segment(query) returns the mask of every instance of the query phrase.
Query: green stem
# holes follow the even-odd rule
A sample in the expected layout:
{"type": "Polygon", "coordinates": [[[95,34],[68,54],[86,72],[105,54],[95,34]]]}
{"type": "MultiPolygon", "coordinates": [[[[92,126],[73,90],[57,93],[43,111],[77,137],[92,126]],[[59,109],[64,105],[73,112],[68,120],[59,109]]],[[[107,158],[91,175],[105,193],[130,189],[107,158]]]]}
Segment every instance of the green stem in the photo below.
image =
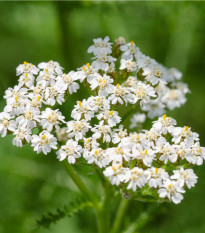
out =
{"type": "Polygon", "coordinates": [[[77,173],[71,164],[69,164],[66,160],[64,161],[63,162],[64,166],[67,172],[73,181],[79,189],[84,195],[87,199],[93,203],[93,207],[95,208],[96,212],[98,229],[98,233],[106,233],[106,231],[104,231],[105,228],[103,215],[102,208],[96,198],[88,189],[81,179],[78,175],[77,173]]]}
{"type": "Polygon", "coordinates": [[[97,209],[99,208],[99,204],[96,198],[89,190],[78,175],[77,173],[71,164],[68,163],[66,159],[65,161],[63,161],[64,166],[67,172],[73,181],[79,189],[84,195],[87,199],[93,203],[95,208],[97,209]]]}
{"type": "Polygon", "coordinates": [[[125,213],[129,204],[129,200],[127,199],[122,199],[120,203],[119,208],[117,212],[117,214],[115,218],[111,232],[112,233],[119,233],[120,231],[121,224],[125,213]]]}
{"type": "Polygon", "coordinates": [[[112,199],[112,189],[110,187],[110,183],[105,177],[100,169],[96,167],[95,171],[99,178],[102,184],[104,191],[104,195],[101,206],[100,219],[101,219],[103,224],[102,225],[102,231],[103,233],[107,233],[109,231],[110,223],[110,203],[112,199]]]}
{"type": "Polygon", "coordinates": [[[110,186],[110,182],[108,180],[105,184],[104,189],[104,199],[102,205],[102,215],[104,223],[104,231],[105,233],[109,232],[110,228],[110,205],[112,200],[113,192],[113,191],[110,186]]]}
{"type": "MultiPolygon", "coordinates": [[[[107,180],[106,180],[104,175],[103,175],[101,170],[96,166],[95,169],[96,173],[98,176],[101,182],[104,189],[105,189],[107,184],[107,180]]],[[[106,190],[105,191],[106,193],[106,190]]]]}
{"type": "Polygon", "coordinates": [[[149,206],[147,210],[141,213],[138,217],[136,221],[135,221],[131,224],[129,226],[125,231],[122,232],[125,233],[138,233],[140,229],[141,230],[146,224],[147,226],[147,223],[153,219],[154,215],[156,215],[156,211],[159,207],[159,205],[157,204],[153,204],[149,206]]]}

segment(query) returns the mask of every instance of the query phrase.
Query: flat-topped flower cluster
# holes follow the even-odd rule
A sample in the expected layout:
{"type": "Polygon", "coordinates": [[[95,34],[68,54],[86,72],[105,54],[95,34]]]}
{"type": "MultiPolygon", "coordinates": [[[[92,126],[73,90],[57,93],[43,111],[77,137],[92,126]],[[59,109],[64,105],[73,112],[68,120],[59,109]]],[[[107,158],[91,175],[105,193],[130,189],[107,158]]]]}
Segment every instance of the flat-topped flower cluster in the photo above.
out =
{"type": "Polygon", "coordinates": [[[87,51],[94,54],[93,62],[83,66],[76,71],[72,71],[67,74],[63,73],[63,69],[58,63],[53,61],[40,63],[37,67],[30,63],[25,62],[17,67],[18,85],[7,90],[4,97],[7,103],[3,111],[0,115],[0,133],[3,138],[8,134],[14,134],[13,145],[20,147],[29,142],[36,152],[47,154],[54,148],[60,161],[67,159],[69,164],[79,163],[83,160],[92,165],[100,168],[105,176],[109,178],[111,184],[129,192],[137,192],[142,189],[148,189],[159,194],[158,198],[169,200],[177,204],[183,199],[182,193],[196,184],[197,177],[191,168],[194,165],[201,165],[205,157],[205,148],[200,146],[198,134],[191,131],[191,127],[177,127],[175,120],[165,115],[166,110],[179,107],[187,101],[185,96],[189,91],[188,86],[180,81],[182,74],[174,68],[168,69],[142,53],[133,41],[126,43],[124,38],[120,37],[113,43],[109,43],[109,37],[94,39],[94,43],[87,51]],[[72,111],[71,116],[64,116],[55,106],[64,103],[69,105],[69,96],[78,91],[80,82],[84,84],[91,94],[90,98],[77,101],[72,111]],[[153,124],[150,130],[140,129],[146,118],[160,117],[153,124]],[[131,119],[130,131],[122,125],[131,119]],[[69,117],[73,120],[67,121],[69,117]],[[139,132],[134,132],[137,128],[139,132]]]}

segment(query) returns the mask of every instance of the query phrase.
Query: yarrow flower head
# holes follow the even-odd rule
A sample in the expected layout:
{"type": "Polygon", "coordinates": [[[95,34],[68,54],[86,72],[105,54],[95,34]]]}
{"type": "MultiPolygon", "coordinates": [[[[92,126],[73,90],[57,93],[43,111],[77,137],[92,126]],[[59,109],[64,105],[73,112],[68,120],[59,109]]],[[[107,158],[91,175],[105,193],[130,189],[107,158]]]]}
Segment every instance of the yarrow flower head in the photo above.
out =
{"type": "Polygon", "coordinates": [[[189,91],[188,86],[181,82],[182,74],[175,68],[168,69],[153,59],[143,54],[133,41],[127,43],[123,37],[117,38],[113,44],[108,37],[94,39],[94,44],[88,48],[88,53],[93,54],[92,62],[84,64],[76,71],[65,73],[59,63],[54,61],[42,62],[38,66],[25,62],[17,67],[18,84],[13,88],[8,88],[5,93],[6,105],[4,109],[0,114],[0,133],[3,138],[9,134],[13,135],[13,145],[21,147],[25,144],[30,144],[37,153],[47,154],[55,149],[59,161],[67,160],[70,164],[85,163],[98,169],[122,195],[128,198],[161,201],[170,201],[176,204],[180,203],[186,190],[195,186],[198,178],[192,169],[193,165],[202,165],[205,155],[205,148],[200,146],[199,135],[188,126],[178,127],[176,120],[166,115],[166,110],[172,110],[179,107],[186,102],[186,95],[189,91]],[[56,106],[69,103],[69,97],[80,89],[80,81],[89,90],[90,96],[86,99],[77,100],[69,116],[62,113],[56,106]],[[150,129],[144,128],[144,123],[149,118],[155,118],[150,129]],[[130,121],[130,127],[126,128],[130,121]]]}

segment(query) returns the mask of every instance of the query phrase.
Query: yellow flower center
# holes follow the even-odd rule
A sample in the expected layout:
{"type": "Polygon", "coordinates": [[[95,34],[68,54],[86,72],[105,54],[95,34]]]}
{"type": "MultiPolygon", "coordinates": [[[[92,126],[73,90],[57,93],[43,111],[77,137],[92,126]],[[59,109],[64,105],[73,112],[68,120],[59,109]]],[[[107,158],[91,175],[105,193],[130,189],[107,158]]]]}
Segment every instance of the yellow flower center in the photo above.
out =
{"type": "Polygon", "coordinates": [[[167,116],[165,113],[163,116],[163,117],[164,122],[167,116]]]}
{"type": "Polygon", "coordinates": [[[156,173],[158,173],[158,168],[155,168],[156,173]]]}
{"type": "Polygon", "coordinates": [[[94,154],[95,153],[96,156],[98,154],[98,150],[95,150],[94,154]]]}
{"type": "Polygon", "coordinates": [[[189,128],[187,125],[184,130],[187,131],[189,128]]]}

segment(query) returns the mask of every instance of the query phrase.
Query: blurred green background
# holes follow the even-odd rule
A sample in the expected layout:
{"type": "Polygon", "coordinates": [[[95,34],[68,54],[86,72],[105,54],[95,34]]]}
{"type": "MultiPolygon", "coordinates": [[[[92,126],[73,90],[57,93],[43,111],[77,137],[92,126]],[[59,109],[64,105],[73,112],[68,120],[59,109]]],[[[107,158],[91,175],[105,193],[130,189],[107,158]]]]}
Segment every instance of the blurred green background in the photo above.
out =
{"type": "MultiPolygon", "coordinates": [[[[180,126],[189,125],[192,129],[200,134],[201,144],[205,146],[205,126],[204,122],[205,108],[205,19],[205,2],[81,2],[0,2],[0,110],[2,110],[5,103],[3,96],[6,89],[15,85],[17,81],[15,74],[15,67],[24,61],[36,64],[43,61],[56,60],[68,71],[80,67],[91,59],[86,49],[92,44],[93,38],[109,35],[112,41],[123,35],[127,41],[134,40],[143,52],[169,67],[174,66],[184,73],[183,81],[188,84],[192,92],[188,97],[187,103],[181,108],[170,113],[171,116],[176,118],[180,126]]],[[[49,230],[36,228],[36,218],[49,211],[53,211],[79,196],[79,192],[53,154],[47,156],[37,155],[29,147],[17,148],[11,145],[12,137],[7,137],[0,140],[0,233],[23,233],[34,232],[38,233],[47,232],[53,233],[58,232],[64,233],[69,232],[96,232],[96,225],[93,212],[86,209],[77,216],[66,218],[51,226],[49,230]]],[[[203,165],[195,170],[200,179],[195,188],[187,192],[185,199],[180,205],[169,204],[165,211],[147,225],[141,232],[152,233],[205,233],[204,213],[205,205],[205,169],[203,165]]],[[[87,170],[76,167],[84,176],[91,190],[96,190],[96,177],[91,175],[87,170]]],[[[141,203],[133,202],[130,208],[131,217],[135,219],[143,207],[141,203]]],[[[71,106],[63,106],[60,110],[69,115],[74,102],[71,98],[71,106]]],[[[83,98],[83,92],[77,94],[75,100],[83,98]]]]}

